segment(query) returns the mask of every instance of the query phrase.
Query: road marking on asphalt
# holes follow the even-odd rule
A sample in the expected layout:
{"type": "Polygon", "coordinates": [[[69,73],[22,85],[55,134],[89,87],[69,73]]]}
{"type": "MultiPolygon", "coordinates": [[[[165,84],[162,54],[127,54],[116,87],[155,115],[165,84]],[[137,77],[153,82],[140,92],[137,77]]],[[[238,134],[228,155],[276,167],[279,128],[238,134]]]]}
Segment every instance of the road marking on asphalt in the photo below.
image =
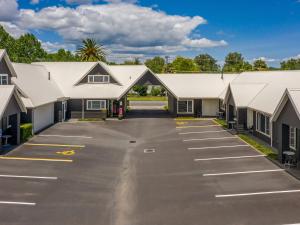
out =
{"type": "Polygon", "coordinates": [[[177,125],[183,125],[189,123],[187,122],[176,122],[177,125]]]}
{"type": "Polygon", "coordinates": [[[75,151],[73,150],[68,150],[64,151],[59,151],[55,153],[58,154],[66,156],[70,156],[75,155],[75,151]]]}
{"type": "Polygon", "coordinates": [[[252,156],[241,156],[231,157],[227,157],[211,158],[204,158],[194,159],[194,161],[207,161],[216,160],[220,160],[235,159],[240,159],[247,158],[251,158],[266,157],[263,155],[254,155],[252,156]]]}
{"type": "Polygon", "coordinates": [[[54,147],[68,147],[79,148],[83,148],[86,146],[84,145],[74,145],[58,144],[47,144],[31,143],[26,143],[23,145],[28,146],[39,146],[54,147]]]}
{"type": "Polygon", "coordinates": [[[176,118],[173,120],[178,121],[212,121],[215,119],[207,118],[176,118]]]}
{"type": "Polygon", "coordinates": [[[231,139],[235,139],[240,137],[234,136],[230,137],[225,137],[211,138],[194,139],[188,139],[182,140],[185,142],[196,141],[200,141],[215,140],[220,140],[231,139]]]}
{"type": "Polygon", "coordinates": [[[49,177],[35,176],[31,176],[15,175],[6,175],[0,174],[0,178],[19,178],[34,179],[39,179],[52,180],[56,180],[59,178],[55,177],[49,177]]]}
{"type": "Polygon", "coordinates": [[[18,157],[2,156],[1,155],[0,159],[9,160],[17,160],[32,161],[42,161],[57,162],[73,162],[73,160],[65,159],[57,159],[41,158],[30,158],[18,157]]]}
{"type": "Polygon", "coordinates": [[[215,127],[219,127],[222,125],[202,125],[198,126],[180,126],[176,127],[176,129],[180,129],[195,128],[200,128],[215,127]]]}
{"type": "Polygon", "coordinates": [[[17,205],[22,205],[35,206],[36,204],[37,203],[27,202],[18,202],[4,201],[0,201],[0,204],[4,204],[17,205]]]}
{"type": "Polygon", "coordinates": [[[242,145],[237,145],[223,146],[219,146],[203,147],[191,147],[187,149],[190,150],[198,150],[209,149],[213,149],[226,148],[230,148],[245,147],[249,147],[249,145],[244,145],[244,144],[242,145]]]}
{"type": "Polygon", "coordinates": [[[90,139],[94,137],[84,136],[74,136],[60,135],[44,135],[46,134],[43,135],[41,134],[36,136],[45,137],[55,137],[70,138],[83,138],[90,139]]]}
{"type": "Polygon", "coordinates": [[[265,170],[253,171],[249,171],[233,172],[220,173],[208,174],[203,174],[203,176],[218,176],[231,175],[246,174],[264,173],[275,172],[281,172],[286,170],[282,169],[274,169],[272,170],[265,170]]]}
{"type": "Polygon", "coordinates": [[[180,135],[184,135],[195,134],[199,134],[212,133],[216,133],[227,132],[227,130],[221,130],[219,131],[208,131],[194,132],[183,132],[178,134],[180,135]]]}
{"type": "Polygon", "coordinates": [[[261,192],[246,193],[236,194],[231,194],[219,195],[215,195],[216,198],[220,198],[233,197],[250,196],[259,195],[263,195],[278,194],[291,193],[295,193],[300,192],[299,188],[298,190],[293,190],[277,191],[261,192]]]}

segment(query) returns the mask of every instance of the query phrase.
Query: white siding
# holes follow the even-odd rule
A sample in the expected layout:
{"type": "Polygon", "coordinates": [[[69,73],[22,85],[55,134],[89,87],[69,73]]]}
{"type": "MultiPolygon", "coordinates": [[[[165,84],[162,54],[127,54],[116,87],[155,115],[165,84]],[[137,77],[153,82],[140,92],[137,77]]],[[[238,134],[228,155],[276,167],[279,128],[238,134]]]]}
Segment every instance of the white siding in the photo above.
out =
{"type": "Polygon", "coordinates": [[[203,99],[202,102],[202,115],[205,116],[216,116],[219,110],[219,100],[217,99],[203,99]]]}
{"type": "Polygon", "coordinates": [[[44,105],[33,109],[33,129],[34,133],[35,133],[49,126],[54,123],[54,103],[49,103],[51,104],[44,105]]]}
{"type": "Polygon", "coordinates": [[[253,110],[249,109],[247,109],[247,128],[249,128],[253,127],[253,110]]]}

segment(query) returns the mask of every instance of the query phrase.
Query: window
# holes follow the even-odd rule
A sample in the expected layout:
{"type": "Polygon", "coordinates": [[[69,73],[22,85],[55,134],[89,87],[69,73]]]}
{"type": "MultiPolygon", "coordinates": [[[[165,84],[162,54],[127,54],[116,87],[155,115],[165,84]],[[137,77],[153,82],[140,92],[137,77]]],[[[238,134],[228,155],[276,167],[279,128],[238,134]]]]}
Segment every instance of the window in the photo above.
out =
{"type": "Polygon", "coordinates": [[[109,83],[109,75],[88,75],[88,82],[91,83],[109,83]]]}
{"type": "Polygon", "coordinates": [[[8,75],[6,74],[0,74],[0,85],[7,85],[8,83],[8,75]]]}
{"type": "Polygon", "coordinates": [[[270,135],[270,118],[267,116],[263,114],[259,113],[257,113],[256,120],[256,130],[268,136],[270,135]]]}
{"type": "Polygon", "coordinates": [[[294,127],[290,127],[289,140],[289,146],[292,150],[296,150],[296,128],[294,127]]]}
{"type": "Polygon", "coordinates": [[[87,100],[87,110],[101,110],[106,109],[106,100],[87,100]]]}
{"type": "Polygon", "coordinates": [[[178,101],[178,105],[177,110],[178,113],[184,113],[182,114],[189,113],[193,113],[193,100],[186,100],[182,101],[178,101]]]}

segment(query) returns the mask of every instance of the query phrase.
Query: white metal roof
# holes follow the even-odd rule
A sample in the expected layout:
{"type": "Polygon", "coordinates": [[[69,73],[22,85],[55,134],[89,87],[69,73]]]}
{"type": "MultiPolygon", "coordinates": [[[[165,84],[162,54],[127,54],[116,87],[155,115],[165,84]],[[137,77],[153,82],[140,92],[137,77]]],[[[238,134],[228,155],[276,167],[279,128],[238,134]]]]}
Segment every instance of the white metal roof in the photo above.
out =
{"type": "Polygon", "coordinates": [[[165,87],[166,85],[175,96],[180,99],[191,98],[197,99],[198,98],[208,99],[213,98],[219,98],[223,99],[224,95],[221,95],[227,87],[229,83],[237,77],[237,74],[224,74],[223,79],[221,78],[221,74],[202,74],[161,74],[156,76],[164,83],[165,87]]]}
{"type": "Polygon", "coordinates": [[[16,78],[12,78],[12,82],[27,95],[22,97],[22,101],[27,108],[36,107],[57,101],[58,98],[64,97],[62,93],[58,87],[55,81],[50,77],[50,81],[48,78],[48,72],[44,66],[27,64],[17,63],[12,63],[17,73],[18,77],[16,78]]]}
{"type": "Polygon", "coordinates": [[[15,91],[15,86],[13,85],[0,85],[0,119],[1,119],[11,98],[13,96],[15,96],[20,108],[22,112],[26,112],[26,108],[25,107],[22,103],[20,99],[20,97],[15,91]]]}
{"type": "Polygon", "coordinates": [[[14,69],[10,60],[6,51],[7,50],[1,49],[0,50],[0,63],[2,59],[4,59],[13,77],[16,77],[17,75],[14,69]]]}
{"type": "Polygon", "coordinates": [[[296,88],[300,87],[300,71],[260,71],[258,72],[246,72],[239,75],[236,79],[232,81],[232,85],[235,84],[265,84],[265,86],[255,97],[248,105],[248,107],[253,109],[259,111],[272,115],[280,101],[281,98],[286,88],[296,88]]]}
{"type": "Polygon", "coordinates": [[[14,91],[14,85],[0,85],[0,119],[2,118],[3,114],[4,113],[8,103],[12,96],[14,91]]]}
{"type": "Polygon", "coordinates": [[[115,66],[108,65],[102,62],[40,62],[34,64],[39,65],[43,65],[50,73],[52,77],[53,77],[63,93],[65,97],[76,98],[92,98],[113,99],[117,99],[121,97],[148,69],[147,67],[142,65],[122,66],[117,65],[115,66]],[[99,63],[119,84],[112,83],[106,84],[82,84],[78,83],[85,75],[95,67],[99,63]]]}
{"type": "Polygon", "coordinates": [[[288,93],[290,97],[292,103],[298,116],[298,117],[300,121],[300,89],[288,89],[288,93]]]}
{"type": "Polygon", "coordinates": [[[243,84],[238,84],[232,83],[231,85],[230,83],[230,88],[228,90],[228,94],[231,93],[236,107],[247,107],[249,104],[259,93],[266,85],[267,84],[253,84],[249,83],[243,84]]]}

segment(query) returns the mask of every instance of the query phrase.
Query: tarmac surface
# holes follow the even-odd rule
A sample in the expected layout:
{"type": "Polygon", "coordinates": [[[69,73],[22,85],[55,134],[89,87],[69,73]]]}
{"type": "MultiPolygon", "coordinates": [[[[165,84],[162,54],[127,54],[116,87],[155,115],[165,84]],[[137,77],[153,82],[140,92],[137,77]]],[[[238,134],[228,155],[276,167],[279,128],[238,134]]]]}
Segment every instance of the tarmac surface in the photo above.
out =
{"type": "Polygon", "coordinates": [[[237,137],[217,125],[211,119],[197,120],[175,120],[162,111],[137,110],[131,111],[127,119],[120,121],[59,123],[36,136],[30,141],[0,158],[0,224],[7,225],[154,225],[211,225],[228,224],[232,225],[253,224],[257,225],[290,224],[300,223],[300,182],[278,167],[237,137]]]}

